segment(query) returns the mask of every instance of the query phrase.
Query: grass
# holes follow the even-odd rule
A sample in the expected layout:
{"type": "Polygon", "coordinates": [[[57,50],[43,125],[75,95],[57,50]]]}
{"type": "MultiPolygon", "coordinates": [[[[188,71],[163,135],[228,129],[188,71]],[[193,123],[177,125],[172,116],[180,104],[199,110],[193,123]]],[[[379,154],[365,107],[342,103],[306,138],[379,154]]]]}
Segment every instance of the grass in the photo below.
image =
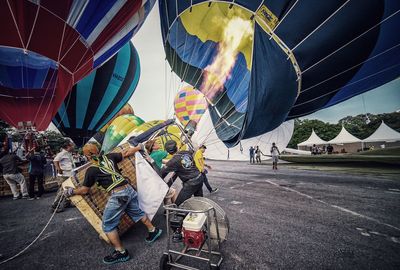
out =
{"type": "Polygon", "coordinates": [[[284,155],[280,156],[280,159],[290,162],[299,163],[305,163],[309,164],[320,163],[335,163],[333,164],[342,163],[357,163],[369,166],[373,164],[379,164],[400,165],[400,146],[391,148],[372,150],[360,153],[348,154],[317,155],[316,156],[294,155],[284,155]]]}

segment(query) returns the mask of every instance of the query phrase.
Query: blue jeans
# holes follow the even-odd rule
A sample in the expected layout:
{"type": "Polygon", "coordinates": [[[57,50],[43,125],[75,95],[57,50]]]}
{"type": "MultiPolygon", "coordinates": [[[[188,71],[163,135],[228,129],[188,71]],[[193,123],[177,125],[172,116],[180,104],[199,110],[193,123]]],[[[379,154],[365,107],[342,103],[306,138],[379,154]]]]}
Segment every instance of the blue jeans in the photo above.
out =
{"type": "Polygon", "coordinates": [[[125,211],[131,219],[136,222],[143,218],[145,214],[140,208],[139,205],[136,191],[130,186],[127,186],[126,188],[111,194],[111,195],[104,210],[102,222],[103,231],[106,233],[113,231],[117,228],[120,222],[122,216],[125,211]]]}

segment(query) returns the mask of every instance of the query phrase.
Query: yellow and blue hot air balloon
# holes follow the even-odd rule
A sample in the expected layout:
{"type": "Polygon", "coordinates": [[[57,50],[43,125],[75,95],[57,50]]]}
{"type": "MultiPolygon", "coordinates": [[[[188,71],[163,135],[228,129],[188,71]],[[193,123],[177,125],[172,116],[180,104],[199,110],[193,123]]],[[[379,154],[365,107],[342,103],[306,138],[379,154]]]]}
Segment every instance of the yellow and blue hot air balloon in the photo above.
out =
{"type": "Polygon", "coordinates": [[[389,0],[373,1],[353,1],[337,0],[319,1],[263,0],[228,0],[224,1],[202,0],[164,0],[159,2],[163,38],[166,58],[172,69],[180,78],[204,93],[208,100],[210,114],[218,136],[228,146],[233,146],[241,140],[259,135],[274,129],[284,121],[306,115],[318,110],[335,104],[400,77],[400,36],[397,31],[400,27],[400,1],[389,0]]]}

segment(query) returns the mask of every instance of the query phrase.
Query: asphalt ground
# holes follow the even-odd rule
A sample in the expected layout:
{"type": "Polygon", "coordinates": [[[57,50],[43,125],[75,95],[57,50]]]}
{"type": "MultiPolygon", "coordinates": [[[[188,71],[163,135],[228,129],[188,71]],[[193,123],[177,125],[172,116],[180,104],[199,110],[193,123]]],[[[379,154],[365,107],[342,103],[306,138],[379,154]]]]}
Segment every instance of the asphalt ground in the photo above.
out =
{"type": "MultiPolygon", "coordinates": [[[[226,211],[230,221],[230,229],[229,240],[222,244],[222,252],[225,257],[220,269],[400,269],[400,174],[390,171],[388,174],[365,170],[360,175],[359,170],[345,169],[329,170],[282,165],[276,173],[272,171],[270,165],[250,165],[244,162],[223,162],[212,161],[208,162],[213,168],[208,175],[211,185],[219,188],[219,192],[210,195],[204,187],[205,195],[215,201],[226,211]]],[[[10,262],[0,265],[0,269],[159,269],[159,260],[166,248],[167,238],[165,232],[160,239],[151,245],[145,243],[146,230],[142,224],[135,225],[122,239],[133,258],[128,262],[106,267],[102,262],[102,257],[112,251],[107,244],[99,239],[97,234],[76,208],[70,208],[64,212],[57,214],[39,240],[23,254],[10,262]]],[[[0,262],[18,252],[30,243],[44,227],[51,215],[49,206],[55,196],[55,192],[46,194],[39,200],[32,201],[22,200],[13,201],[9,198],[0,198],[0,262]]],[[[165,218],[161,209],[153,221],[155,225],[165,229],[165,218]]],[[[197,267],[203,266],[193,260],[183,261],[197,267]]]]}

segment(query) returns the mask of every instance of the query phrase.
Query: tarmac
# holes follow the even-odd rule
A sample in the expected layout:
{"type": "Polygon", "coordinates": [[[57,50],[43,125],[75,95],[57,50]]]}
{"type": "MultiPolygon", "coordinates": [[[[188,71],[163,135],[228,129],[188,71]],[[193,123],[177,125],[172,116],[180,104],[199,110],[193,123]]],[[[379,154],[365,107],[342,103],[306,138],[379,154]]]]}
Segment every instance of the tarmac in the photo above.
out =
{"type": "MultiPolygon", "coordinates": [[[[336,170],[311,170],[285,164],[280,166],[278,172],[273,172],[269,164],[251,165],[245,162],[230,162],[208,161],[213,168],[208,175],[211,185],[220,188],[218,192],[210,195],[204,187],[204,195],[217,202],[226,212],[230,221],[229,239],[221,245],[224,259],[220,269],[400,269],[400,174],[392,173],[385,175],[365,171],[361,174],[348,168],[344,171],[336,170]]],[[[165,217],[161,208],[153,223],[165,231],[160,239],[151,245],[145,243],[146,229],[141,223],[136,225],[121,238],[132,257],[131,261],[110,266],[103,265],[102,258],[112,250],[97,234],[76,208],[68,208],[64,212],[56,214],[44,234],[24,253],[12,261],[0,265],[1,269],[159,269],[159,262],[162,254],[166,249],[165,217]]],[[[32,201],[22,200],[13,201],[10,197],[0,199],[0,262],[14,255],[27,246],[36,237],[46,224],[51,215],[49,207],[55,195],[52,191],[46,194],[39,200],[32,201]]],[[[184,260],[191,266],[196,267],[207,266],[193,260],[184,260]]]]}

